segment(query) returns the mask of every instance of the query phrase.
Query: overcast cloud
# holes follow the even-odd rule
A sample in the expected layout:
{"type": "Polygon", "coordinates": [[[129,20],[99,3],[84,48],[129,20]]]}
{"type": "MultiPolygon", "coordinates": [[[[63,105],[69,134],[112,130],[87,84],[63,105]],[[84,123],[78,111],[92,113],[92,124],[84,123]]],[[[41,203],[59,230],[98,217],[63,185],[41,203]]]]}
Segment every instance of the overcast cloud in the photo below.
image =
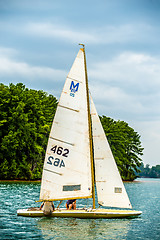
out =
{"type": "Polygon", "coordinates": [[[160,0],[124,0],[76,1],[70,0],[54,1],[48,0],[44,1],[40,0],[13,0],[0,1],[0,82],[5,84],[23,82],[26,87],[43,90],[48,92],[59,98],[65,79],[67,75],[79,49],[78,43],[86,43],[87,62],[90,88],[99,115],[105,115],[115,119],[124,120],[140,134],[143,147],[145,148],[143,158],[144,164],[156,165],[160,163],[159,153],[160,131],[160,50],[159,45],[160,33],[159,29],[160,15],[160,0]]]}

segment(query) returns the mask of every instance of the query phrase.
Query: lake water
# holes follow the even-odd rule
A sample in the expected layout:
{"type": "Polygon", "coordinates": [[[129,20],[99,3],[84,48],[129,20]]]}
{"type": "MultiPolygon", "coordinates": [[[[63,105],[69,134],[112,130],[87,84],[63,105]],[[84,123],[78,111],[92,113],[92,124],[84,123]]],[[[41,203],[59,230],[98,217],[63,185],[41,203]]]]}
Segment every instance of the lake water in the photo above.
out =
{"type": "MultiPolygon", "coordinates": [[[[139,181],[125,183],[125,186],[134,209],[143,211],[142,216],[132,219],[82,219],[60,218],[27,218],[16,215],[17,209],[36,206],[37,207],[41,204],[34,202],[39,199],[40,183],[0,182],[0,238],[5,240],[10,239],[66,239],[70,240],[74,239],[78,240],[79,239],[87,240],[92,239],[125,239],[130,240],[141,239],[160,240],[160,179],[139,179],[139,181]]],[[[85,205],[91,205],[91,199],[86,200],[77,200],[77,207],[81,207],[85,205]]]]}

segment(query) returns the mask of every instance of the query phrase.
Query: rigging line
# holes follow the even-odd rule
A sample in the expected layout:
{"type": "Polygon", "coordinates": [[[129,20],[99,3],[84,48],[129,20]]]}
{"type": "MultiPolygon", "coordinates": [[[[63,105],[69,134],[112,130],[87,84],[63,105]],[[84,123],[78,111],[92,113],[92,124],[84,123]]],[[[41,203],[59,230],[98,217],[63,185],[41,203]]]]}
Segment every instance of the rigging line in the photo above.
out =
{"type": "Polygon", "coordinates": [[[45,169],[43,170],[54,173],[58,175],[63,175],[61,173],[55,172],[51,170],[43,168],[45,169]]]}
{"type": "Polygon", "coordinates": [[[73,146],[76,145],[68,142],[66,142],[65,141],[58,139],[54,138],[50,136],[51,139],[64,143],[69,145],[73,146]]]}
{"type": "Polygon", "coordinates": [[[59,207],[63,201],[64,200],[61,200],[57,207],[58,210],[59,208],[59,207]]]}
{"type": "Polygon", "coordinates": [[[61,105],[57,105],[60,107],[65,108],[72,111],[79,112],[79,110],[74,109],[61,105]]]}
{"type": "Polygon", "coordinates": [[[93,205],[93,209],[95,209],[95,169],[93,157],[93,149],[92,134],[91,117],[90,112],[90,108],[89,91],[88,82],[87,67],[86,60],[85,49],[85,45],[83,44],[79,44],[83,46],[82,50],[84,54],[84,64],[85,72],[86,88],[87,101],[88,117],[88,122],[89,132],[90,148],[90,154],[91,170],[91,174],[92,178],[91,176],[92,186],[92,193],[93,205]]]}
{"type": "Polygon", "coordinates": [[[105,181],[100,181],[96,180],[96,182],[107,182],[104,180],[105,181]]]}

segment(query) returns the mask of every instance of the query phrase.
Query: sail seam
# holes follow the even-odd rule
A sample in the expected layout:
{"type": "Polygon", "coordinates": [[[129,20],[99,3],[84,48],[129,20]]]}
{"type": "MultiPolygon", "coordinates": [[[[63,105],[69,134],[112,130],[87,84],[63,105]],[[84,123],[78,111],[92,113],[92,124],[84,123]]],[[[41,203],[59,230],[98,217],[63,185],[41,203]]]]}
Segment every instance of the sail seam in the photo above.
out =
{"type": "Polygon", "coordinates": [[[83,82],[76,79],[70,77],[66,77],[77,82],[81,83],[83,82]]]}
{"type": "Polygon", "coordinates": [[[72,111],[79,112],[79,110],[73,109],[65,106],[59,105],[57,106],[64,108],[65,108],[72,111]]]}
{"type": "Polygon", "coordinates": [[[50,136],[51,139],[64,143],[70,145],[74,146],[76,144],[74,144],[67,142],[64,141],[59,139],[54,138],[50,136]]]}
{"type": "Polygon", "coordinates": [[[95,181],[98,182],[107,182],[105,181],[95,181]]]}
{"type": "Polygon", "coordinates": [[[63,175],[61,173],[55,172],[51,170],[45,169],[44,167],[44,170],[50,172],[54,173],[58,175],[63,175]]]}

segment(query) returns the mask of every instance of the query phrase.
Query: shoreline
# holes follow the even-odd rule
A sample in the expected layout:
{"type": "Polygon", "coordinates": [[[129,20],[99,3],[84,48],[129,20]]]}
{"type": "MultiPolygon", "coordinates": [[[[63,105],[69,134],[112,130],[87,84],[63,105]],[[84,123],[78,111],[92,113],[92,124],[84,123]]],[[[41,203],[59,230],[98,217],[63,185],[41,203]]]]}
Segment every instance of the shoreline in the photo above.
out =
{"type": "Polygon", "coordinates": [[[38,182],[36,183],[41,182],[41,180],[0,180],[0,182],[24,182],[27,183],[25,182],[29,183],[36,182],[38,182]]]}
{"type": "MultiPolygon", "coordinates": [[[[0,180],[0,184],[2,182],[6,182],[21,183],[19,182],[24,183],[41,183],[41,180],[21,180],[15,179],[17,180],[0,180]]],[[[135,182],[136,183],[141,182],[145,182],[145,179],[146,179],[146,183],[147,181],[148,180],[159,179],[159,178],[137,178],[139,179],[131,180],[125,180],[127,181],[123,180],[121,180],[125,183],[130,182],[135,182]]]]}

